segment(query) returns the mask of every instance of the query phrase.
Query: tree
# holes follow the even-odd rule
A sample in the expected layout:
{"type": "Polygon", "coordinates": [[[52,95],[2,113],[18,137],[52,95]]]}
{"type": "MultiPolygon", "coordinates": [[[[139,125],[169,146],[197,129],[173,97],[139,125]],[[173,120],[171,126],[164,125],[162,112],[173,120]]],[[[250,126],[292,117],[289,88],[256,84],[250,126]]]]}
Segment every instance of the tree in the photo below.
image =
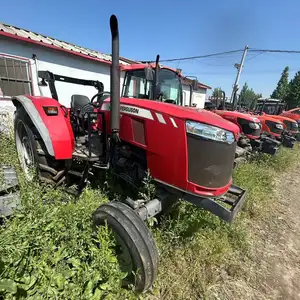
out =
{"type": "Polygon", "coordinates": [[[222,91],[221,87],[216,87],[218,88],[214,88],[212,95],[212,97],[217,98],[217,97],[221,97],[222,95],[221,91],[222,91]]]}
{"type": "Polygon", "coordinates": [[[295,75],[293,79],[290,81],[289,86],[289,93],[285,100],[288,104],[288,108],[291,109],[300,106],[300,71],[298,71],[295,75]]]}
{"type": "Polygon", "coordinates": [[[287,65],[287,68],[286,66],[281,74],[281,78],[279,80],[276,88],[271,95],[271,98],[284,100],[284,102],[289,94],[289,84],[288,80],[289,76],[289,68],[287,65]]]}
{"type": "Polygon", "coordinates": [[[239,98],[239,102],[241,106],[252,108],[254,107],[256,103],[258,98],[262,97],[262,95],[260,94],[255,93],[253,89],[252,88],[250,89],[246,81],[241,90],[239,98]]]}

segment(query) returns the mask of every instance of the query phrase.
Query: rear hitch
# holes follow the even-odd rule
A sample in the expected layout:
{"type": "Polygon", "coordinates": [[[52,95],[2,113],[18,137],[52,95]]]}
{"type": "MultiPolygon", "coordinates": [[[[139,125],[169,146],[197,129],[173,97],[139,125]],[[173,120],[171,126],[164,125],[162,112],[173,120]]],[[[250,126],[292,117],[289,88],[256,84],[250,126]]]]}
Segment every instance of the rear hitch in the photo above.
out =
{"type": "Polygon", "coordinates": [[[184,200],[193,204],[208,211],[209,211],[217,216],[221,219],[231,224],[235,218],[237,214],[242,208],[246,199],[246,190],[234,185],[231,185],[227,193],[219,198],[213,199],[215,198],[202,198],[196,195],[192,194],[185,194],[183,198],[184,200]],[[228,208],[221,204],[221,203],[225,203],[228,207],[228,208]]]}
{"type": "Polygon", "coordinates": [[[4,216],[7,217],[11,216],[13,214],[14,210],[20,207],[20,198],[18,190],[19,189],[19,185],[17,176],[15,168],[10,166],[0,166],[0,172],[3,178],[3,182],[0,182],[0,217],[4,216]]]}

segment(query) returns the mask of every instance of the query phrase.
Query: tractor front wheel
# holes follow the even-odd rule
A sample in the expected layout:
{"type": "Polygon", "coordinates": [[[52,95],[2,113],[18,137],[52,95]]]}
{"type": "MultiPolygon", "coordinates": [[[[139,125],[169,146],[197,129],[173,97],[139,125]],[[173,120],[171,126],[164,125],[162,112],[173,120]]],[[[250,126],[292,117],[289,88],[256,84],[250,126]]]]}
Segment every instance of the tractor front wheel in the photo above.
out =
{"type": "Polygon", "coordinates": [[[146,292],[153,284],[156,278],[158,263],[158,252],[155,243],[149,230],[140,217],[128,206],[120,202],[110,202],[100,206],[93,214],[93,219],[94,231],[96,231],[97,227],[106,224],[111,230],[116,242],[116,254],[122,271],[128,274],[124,281],[126,282],[133,283],[137,292],[146,292]]]}
{"type": "Polygon", "coordinates": [[[14,133],[16,148],[20,164],[25,176],[28,181],[33,181],[37,177],[42,181],[54,185],[59,185],[65,181],[65,174],[64,161],[58,161],[49,155],[42,139],[38,131],[33,124],[23,107],[18,107],[16,111],[14,123],[14,133]]]}

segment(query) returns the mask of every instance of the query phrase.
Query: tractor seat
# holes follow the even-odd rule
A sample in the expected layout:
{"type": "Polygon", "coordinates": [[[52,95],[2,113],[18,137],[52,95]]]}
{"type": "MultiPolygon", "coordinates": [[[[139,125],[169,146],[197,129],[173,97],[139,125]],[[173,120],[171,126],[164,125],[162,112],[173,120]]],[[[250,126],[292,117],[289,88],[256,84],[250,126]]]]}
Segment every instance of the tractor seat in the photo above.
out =
{"type": "Polygon", "coordinates": [[[71,96],[71,111],[74,113],[78,113],[79,115],[79,117],[83,117],[87,112],[93,112],[94,110],[94,106],[90,103],[90,99],[86,96],[77,94],[75,94],[71,96]]]}

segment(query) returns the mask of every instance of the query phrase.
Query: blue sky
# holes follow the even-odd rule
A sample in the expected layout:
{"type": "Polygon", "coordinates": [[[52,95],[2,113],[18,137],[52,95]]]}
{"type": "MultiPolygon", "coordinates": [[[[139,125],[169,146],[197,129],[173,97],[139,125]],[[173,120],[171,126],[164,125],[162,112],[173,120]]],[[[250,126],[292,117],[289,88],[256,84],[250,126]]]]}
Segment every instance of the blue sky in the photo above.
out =
{"type": "MultiPolygon", "coordinates": [[[[184,1],[172,0],[132,1],[96,1],[60,0],[44,1],[25,0],[17,2],[7,1],[1,1],[0,21],[21,27],[106,53],[110,53],[109,15],[116,14],[119,20],[121,45],[120,54],[125,57],[140,60],[154,60],[157,53],[162,59],[201,55],[244,48],[247,43],[251,48],[270,49],[287,49],[300,50],[299,28],[300,22],[299,14],[300,6],[300,0],[283,1],[279,0],[259,0],[246,1],[242,0],[184,1]]],[[[284,67],[288,65],[291,69],[289,77],[293,77],[296,71],[300,70],[300,54],[279,54],[269,53],[260,55],[248,53],[240,82],[241,87],[245,81],[257,92],[261,92],[265,96],[269,96],[276,84],[284,67]]],[[[221,86],[229,96],[237,72],[233,64],[240,61],[241,53],[218,58],[200,59],[189,61],[167,63],[172,67],[182,68],[185,75],[197,75],[198,80],[213,87],[221,86]]]]}

